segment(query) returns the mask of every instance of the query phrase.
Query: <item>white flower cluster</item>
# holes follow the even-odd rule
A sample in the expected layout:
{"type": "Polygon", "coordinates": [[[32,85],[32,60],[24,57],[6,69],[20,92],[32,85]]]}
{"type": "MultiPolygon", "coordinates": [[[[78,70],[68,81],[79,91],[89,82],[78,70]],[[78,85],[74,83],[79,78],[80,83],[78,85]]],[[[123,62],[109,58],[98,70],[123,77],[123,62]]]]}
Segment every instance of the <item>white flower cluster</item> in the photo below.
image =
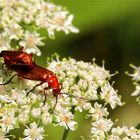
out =
{"type": "Polygon", "coordinates": [[[137,96],[136,100],[138,103],[139,105],[140,103],[140,66],[138,67],[135,66],[131,64],[130,66],[134,69],[134,73],[133,74],[127,73],[126,74],[132,77],[133,83],[135,87],[135,91],[130,95],[134,96],[137,96]]]}
{"type": "Polygon", "coordinates": [[[140,131],[137,129],[133,127],[129,127],[129,128],[126,126],[122,127],[120,127],[112,128],[111,132],[112,134],[108,136],[108,140],[139,140],[140,138],[140,131]]]}
{"type": "MultiPolygon", "coordinates": [[[[23,135],[26,136],[22,139],[39,139],[37,140],[43,139],[44,135],[44,127],[49,124],[53,124],[61,126],[74,131],[77,127],[77,123],[74,119],[74,115],[71,110],[73,107],[75,111],[83,112],[81,111],[87,110],[90,114],[86,116],[92,116],[92,126],[91,133],[96,132],[98,136],[101,133],[107,132],[112,128],[113,122],[109,119],[107,117],[109,113],[107,110],[106,105],[109,104],[113,110],[117,105],[122,105],[120,98],[118,95],[116,90],[110,85],[109,80],[111,76],[108,71],[105,70],[104,66],[100,67],[94,63],[86,63],[82,61],[77,61],[71,58],[69,59],[64,58],[61,62],[57,57],[56,59],[49,63],[48,69],[52,70],[57,76],[59,80],[63,86],[61,92],[62,94],[58,96],[58,101],[55,108],[52,114],[51,109],[55,106],[56,100],[52,93],[52,90],[46,90],[46,94],[47,100],[44,106],[43,104],[44,98],[44,91],[43,87],[47,85],[45,84],[39,87],[27,96],[26,94],[30,88],[34,86],[37,82],[30,80],[15,78],[13,82],[7,85],[1,86],[0,95],[0,130],[5,138],[4,134],[9,133],[12,129],[18,128],[22,125],[25,126],[23,135]],[[98,100],[102,100],[102,105],[97,103],[98,100]],[[17,81],[19,85],[17,89],[17,81]],[[95,102],[93,107],[92,104],[93,102],[95,102]]],[[[0,69],[0,75],[4,75],[1,78],[1,83],[7,80],[10,76],[9,72],[4,69],[0,69]]]]}
{"type": "Polygon", "coordinates": [[[16,46],[23,46],[26,51],[30,53],[31,52],[36,54],[37,55],[41,55],[41,53],[39,49],[38,50],[38,46],[42,46],[45,44],[42,42],[43,38],[40,34],[40,29],[45,29],[48,34],[49,37],[54,38],[56,30],[57,31],[63,31],[67,34],[70,32],[78,33],[78,29],[73,26],[72,23],[73,15],[70,15],[68,11],[64,8],[60,6],[58,6],[50,2],[45,2],[45,0],[25,0],[27,1],[21,0],[0,0],[0,50],[5,50],[9,49],[11,45],[16,46]]]}
{"type": "Polygon", "coordinates": [[[104,139],[111,140],[139,140],[140,138],[140,131],[137,129],[133,127],[128,128],[127,126],[121,127],[119,127],[119,126],[115,128],[114,126],[112,129],[110,129],[112,124],[111,121],[107,121],[109,122],[105,121],[102,120],[96,124],[95,127],[97,127],[94,130],[94,136],[93,134],[92,137],[89,138],[92,140],[106,140],[104,139]],[[108,131],[110,130],[110,133],[108,133],[104,134],[103,131],[103,130],[107,132],[108,131]],[[100,135],[97,136],[96,134],[95,136],[95,133],[97,134],[99,131],[100,135]],[[97,129],[98,127],[98,130],[96,130],[97,129]],[[100,130],[103,129],[102,131],[100,130]],[[97,131],[96,133],[95,131],[96,131],[97,131]]]}
{"type": "Polygon", "coordinates": [[[92,134],[90,138],[92,140],[106,140],[104,139],[111,140],[139,140],[140,138],[140,131],[137,129],[133,127],[128,128],[127,126],[121,127],[114,127],[115,123],[112,122],[111,119],[107,119],[107,117],[109,114],[109,112],[107,112],[107,108],[105,108],[101,105],[97,103],[94,104],[94,109],[92,109],[89,111],[90,115],[88,116],[92,116],[92,125],[91,132],[92,134]]]}
{"type": "Polygon", "coordinates": [[[110,79],[112,75],[108,72],[110,71],[105,70],[104,65],[101,67],[96,64],[95,63],[93,59],[93,63],[91,63],[80,61],[75,61],[77,60],[71,58],[69,59],[65,59],[65,58],[61,61],[60,62],[58,58],[56,58],[57,59],[56,61],[52,61],[48,66],[48,70],[49,69],[55,72],[58,76],[59,80],[63,82],[62,94],[63,93],[69,93],[69,95],[77,97],[81,97],[81,99],[80,100],[75,98],[73,98],[72,103],[77,106],[76,107],[77,110],[82,111],[83,109],[87,110],[91,108],[91,104],[87,104],[88,100],[92,100],[97,101],[95,100],[100,100],[104,101],[105,104],[109,104],[113,110],[117,105],[122,105],[120,98],[117,93],[117,92],[112,86],[109,82],[110,79]],[[87,99],[87,101],[83,100],[86,99],[87,99]],[[80,105],[81,107],[78,106],[80,105]]]}

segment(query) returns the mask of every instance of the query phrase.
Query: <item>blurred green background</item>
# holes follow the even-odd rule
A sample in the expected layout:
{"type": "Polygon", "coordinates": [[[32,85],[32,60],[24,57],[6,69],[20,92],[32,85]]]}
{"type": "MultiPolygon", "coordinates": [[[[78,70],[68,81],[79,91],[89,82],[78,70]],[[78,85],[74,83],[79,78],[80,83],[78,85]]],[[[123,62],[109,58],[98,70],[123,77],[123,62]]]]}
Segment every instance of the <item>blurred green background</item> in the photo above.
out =
{"type": "MultiPolygon", "coordinates": [[[[51,0],[56,4],[62,5],[66,7],[74,16],[73,24],[80,29],[80,33],[76,34],[72,33],[66,36],[65,34],[60,32],[56,33],[56,37],[54,40],[47,38],[45,47],[40,48],[42,52],[42,56],[37,58],[38,63],[45,66],[46,57],[56,52],[62,57],[66,57],[70,56],[78,60],[89,61],[93,60],[91,59],[96,57],[96,62],[98,65],[102,65],[102,60],[106,61],[105,67],[113,73],[117,70],[119,74],[112,78],[115,82],[114,87],[120,92],[117,92],[123,96],[122,100],[128,103],[122,107],[118,107],[114,110],[110,112],[110,116],[114,121],[117,117],[119,120],[117,124],[121,125],[136,126],[140,121],[140,108],[135,101],[135,98],[129,95],[134,91],[134,87],[132,84],[131,78],[124,74],[126,70],[132,73],[133,71],[129,66],[130,62],[137,66],[140,65],[140,0],[51,0]]],[[[80,139],[80,135],[84,135],[86,139],[90,129],[89,120],[85,121],[84,114],[76,113],[76,119],[79,123],[78,128],[75,132],[71,132],[69,135],[68,140],[73,140],[80,139]]],[[[59,127],[47,126],[46,131],[49,134],[48,139],[58,140],[61,139],[63,132],[63,128],[59,127]]]]}

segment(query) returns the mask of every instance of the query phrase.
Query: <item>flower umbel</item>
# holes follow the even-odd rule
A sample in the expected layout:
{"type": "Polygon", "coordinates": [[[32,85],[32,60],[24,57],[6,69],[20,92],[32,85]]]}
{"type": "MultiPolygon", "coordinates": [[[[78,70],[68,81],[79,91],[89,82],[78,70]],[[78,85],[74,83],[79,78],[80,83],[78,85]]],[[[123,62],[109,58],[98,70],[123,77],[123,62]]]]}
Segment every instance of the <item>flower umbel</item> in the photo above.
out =
{"type": "MultiPolygon", "coordinates": [[[[44,106],[43,104],[44,98],[44,94],[41,95],[41,93],[44,93],[44,87],[48,86],[47,82],[40,86],[30,93],[27,98],[26,94],[31,87],[34,87],[38,82],[30,80],[20,79],[21,82],[19,82],[19,78],[15,79],[14,83],[8,83],[7,87],[12,87],[12,90],[8,88],[4,91],[9,94],[2,93],[1,95],[3,99],[1,103],[1,110],[5,110],[8,112],[12,112],[13,118],[9,126],[5,126],[3,121],[5,117],[0,118],[2,130],[8,132],[16,127],[21,124],[27,127],[24,132],[25,138],[23,139],[43,139],[44,135],[44,131],[43,127],[49,124],[54,124],[57,126],[62,126],[70,130],[75,130],[77,126],[77,122],[75,121],[74,114],[70,111],[74,106],[74,112],[77,111],[82,112],[85,110],[90,112],[88,116],[92,117],[93,123],[92,129],[94,129],[96,124],[98,130],[99,127],[98,124],[102,120],[105,123],[100,130],[99,134],[103,133],[101,131],[106,131],[102,134],[109,131],[111,127],[113,122],[110,120],[105,119],[108,115],[107,109],[104,107],[108,104],[112,105],[113,110],[117,105],[122,105],[119,97],[110,83],[108,79],[112,76],[108,71],[106,71],[104,67],[99,67],[95,62],[91,63],[81,61],[77,61],[71,58],[67,59],[65,58],[61,60],[56,56],[56,59],[52,59],[50,63],[49,61],[47,69],[52,71],[56,74],[59,81],[61,81],[62,86],[61,93],[58,97],[57,105],[56,100],[53,95],[52,90],[45,90],[45,92],[47,99],[44,106]],[[106,91],[111,91],[110,98],[112,100],[106,100],[106,98],[101,96],[101,93],[97,90],[101,91],[104,87],[109,87],[106,91]],[[102,99],[104,105],[100,105],[96,102],[95,102],[93,107],[91,101],[99,101],[97,99],[102,99]],[[97,72],[97,68],[105,74],[105,76],[99,77],[97,72]],[[19,89],[15,86],[12,85],[18,83],[22,83],[19,85],[19,89]],[[40,122],[38,126],[34,121],[34,120],[40,122]],[[54,108],[53,112],[53,113],[49,111],[54,108]],[[97,82],[97,79],[100,79],[100,82],[97,82]],[[53,107],[56,103],[56,108],[53,107]],[[26,125],[30,123],[30,126],[26,125]]],[[[10,72],[5,70],[5,74],[10,72]]],[[[0,113],[3,115],[4,116],[4,113],[0,113]]],[[[0,71],[3,73],[3,70],[0,71]]]]}
{"type": "Polygon", "coordinates": [[[42,38],[39,30],[43,28],[47,32],[49,37],[54,38],[55,36],[55,32],[58,31],[62,31],[66,33],[67,34],[71,32],[77,33],[79,30],[75,27],[72,24],[73,15],[69,14],[69,13],[64,7],[56,5],[50,2],[45,2],[45,0],[39,0],[35,1],[31,0],[22,1],[16,0],[18,1],[12,0],[0,0],[0,30],[1,30],[0,37],[0,46],[1,50],[5,50],[10,49],[9,45],[14,44],[12,47],[14,47],[20,45],[24,46],[26,51],[29,52],[39,55],[41,55],[41,53],[38,47],[38,46],[42,46],[45,44],[42,42],[42,38]],[[31,50],[28,48],[31,47],[31,50]]]}

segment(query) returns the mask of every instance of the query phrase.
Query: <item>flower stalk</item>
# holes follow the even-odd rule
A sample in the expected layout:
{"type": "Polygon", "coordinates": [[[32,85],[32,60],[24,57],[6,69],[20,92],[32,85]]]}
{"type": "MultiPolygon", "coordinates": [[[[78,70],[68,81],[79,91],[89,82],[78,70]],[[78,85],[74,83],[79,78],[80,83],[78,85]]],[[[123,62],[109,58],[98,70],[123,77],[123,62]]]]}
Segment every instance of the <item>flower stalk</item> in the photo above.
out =
{"type": "MultiPolygon", "coordinates": [[[[61,140],[67,140],[68,135],[70,131],[69,127],[67,130],[65,127],[63,135],[61,140]]],[[[74,116],[75,112],[75,106],[72,106],[71,108],[71,112],[74,116]]]]}
{"type": "Polygon", "coordinates": [[[63,135],[61,140],[67,140],[68,134],[70,130],[68,129],[70,128],[66,129],[65,127],[63,135]]]}

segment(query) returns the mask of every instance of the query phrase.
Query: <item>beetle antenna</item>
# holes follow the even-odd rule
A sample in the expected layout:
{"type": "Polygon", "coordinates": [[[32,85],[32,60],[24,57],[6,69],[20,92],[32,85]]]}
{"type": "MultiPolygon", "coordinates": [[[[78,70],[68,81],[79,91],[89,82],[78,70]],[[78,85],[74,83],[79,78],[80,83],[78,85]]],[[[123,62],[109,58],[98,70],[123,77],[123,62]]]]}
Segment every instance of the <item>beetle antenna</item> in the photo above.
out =
{"type": "Polygon", "coordinates": [[[60,93],[62,94],[69,95],[67,96],[72,97],[76,99],[77,101],[77,98],[85,100],[91,100],[83,97],[82,97],[70,94],[66,93],[60,93]]]}

